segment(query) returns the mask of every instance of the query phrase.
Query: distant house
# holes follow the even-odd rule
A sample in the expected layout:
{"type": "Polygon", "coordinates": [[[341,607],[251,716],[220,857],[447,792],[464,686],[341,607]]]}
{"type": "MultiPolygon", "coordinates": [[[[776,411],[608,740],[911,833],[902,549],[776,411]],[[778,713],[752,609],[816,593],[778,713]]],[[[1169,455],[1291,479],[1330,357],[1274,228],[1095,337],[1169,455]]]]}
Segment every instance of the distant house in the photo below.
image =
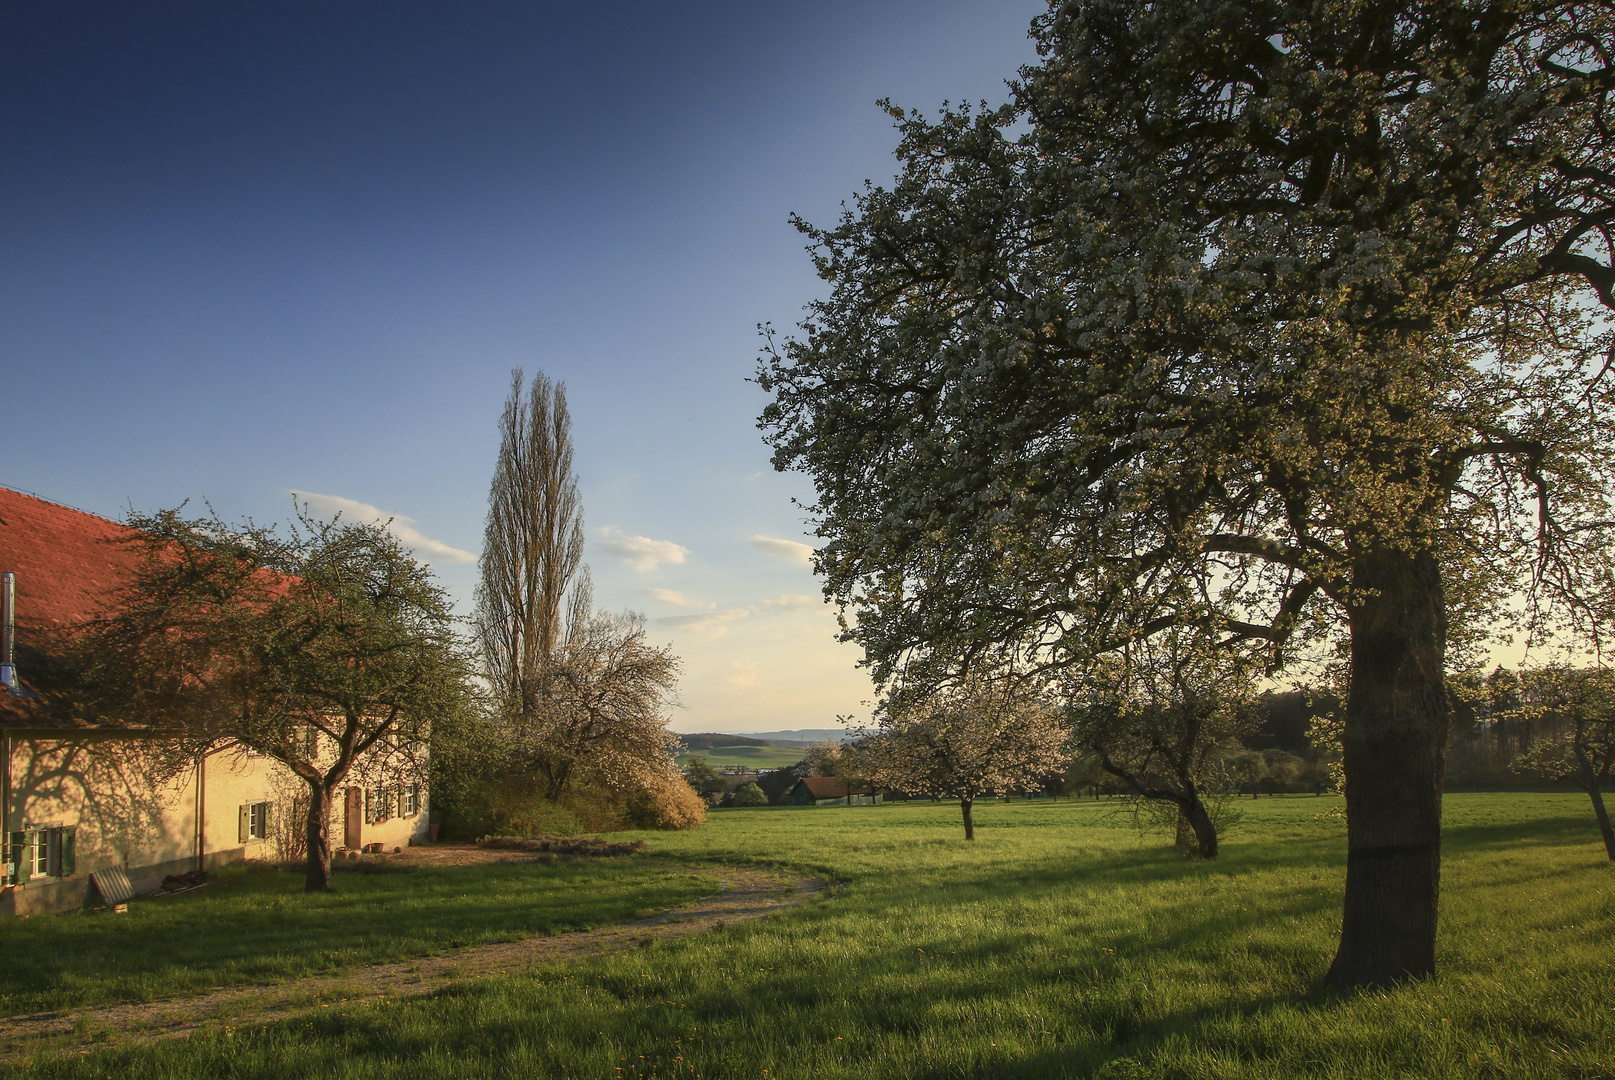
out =
{"type": "MultiPolygon", "coordinates": [[[[0,917],[66,910],[100,902],[89,875],[118,867],[139,885],[172,874],[250,858],[278,858],[284,853],[280,841],[301,828],[296,796],[303,782],[277,761],[229,744],[196,759],[178,774],[154,784],[141,767],[140,748],[166,740],[160,730],[139,730],[66,716],[49,708],[53,648],[94,615],[133,571],[135,555],[118,541],[130,531],[117,523],[0,487],[0,709],[0,917]]],[[[363,787],[356,783],[338,794],[332,825],[332,844],[397,846],[426,837],[425,792],[416,784],[402,782],[363,787]]]]}
{"type": "Polygon", "coordinates": [[[843,779],[829,777],[813,777],[799,780],[789,795],[792,805],[808,806],[881,805],[884,795],[867,785],[850,787],[843,779]]]}

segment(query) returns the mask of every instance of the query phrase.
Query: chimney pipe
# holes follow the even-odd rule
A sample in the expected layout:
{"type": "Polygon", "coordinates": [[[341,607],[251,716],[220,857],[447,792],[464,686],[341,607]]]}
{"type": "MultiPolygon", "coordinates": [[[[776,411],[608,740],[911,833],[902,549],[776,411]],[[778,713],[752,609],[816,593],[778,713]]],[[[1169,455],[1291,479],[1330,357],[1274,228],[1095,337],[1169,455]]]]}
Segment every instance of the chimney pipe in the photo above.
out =
{"type": "Polygon", "coordinates": [[[15,616],[15,573],[5,572],[0,578],[0,686],[13,693],[20,689],[14,658],[15,616]]]}

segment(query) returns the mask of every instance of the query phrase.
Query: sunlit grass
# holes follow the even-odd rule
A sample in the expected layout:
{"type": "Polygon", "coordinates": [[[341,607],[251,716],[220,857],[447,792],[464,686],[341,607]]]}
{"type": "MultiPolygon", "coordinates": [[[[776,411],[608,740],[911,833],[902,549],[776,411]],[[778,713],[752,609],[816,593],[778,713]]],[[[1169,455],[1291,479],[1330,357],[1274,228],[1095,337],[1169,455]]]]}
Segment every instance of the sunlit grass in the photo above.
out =
{"type": "Polygon", "coordinates": [[[0,922],[0,1016],[99,1002],[169,997],[243,982],[268,982],[430,954],[454,947],[549,934],[617,922],[684,903],[718,889],[718,880],[640,858],[424,869],[409,873],[336,873],[331,893],[308,896],[300,873],[246,873],[241,866],[225,870],[208,888],[175,896],[133,899],[126,914],[83,912],[0,922]]]}
{"type": "Polygon", "coordinates": [[[694,750],[679,756],[676,761],[682,766],[699,757],[714,768],[741,766],[748,769],[771,769],[794,764],[803,759],[803,751],[770,746],[757,746],[736,745],[694,750]]]}
{"type": "Polygon", "coordinates": [[[228,1077],[785,1077],[1597,1077],[1615,1075],[1612,877],[1585,806],[1571,795],[1451,795],[1448,800],[1439,978],[1380,993],[1338,997],[1320,987],[1337,935],[1345,846],[1341,820],[1321,815],[1335,800],[1298,797],[1244,802],[1245,820],[1214,865],[1183,860],[1156,838],[1142,839],[1105,803],[1019,803],[978,807],[978,841],[965,844],[954,805],[724,811],[693,833],[645,836],[657,851],[682,858],[785,865],[842,883],[834,898],[759,922],[529,975],[484,979],[434,999],[331,1014],[251,1032],[35,1064],[26,1076],[228,1077]]]}

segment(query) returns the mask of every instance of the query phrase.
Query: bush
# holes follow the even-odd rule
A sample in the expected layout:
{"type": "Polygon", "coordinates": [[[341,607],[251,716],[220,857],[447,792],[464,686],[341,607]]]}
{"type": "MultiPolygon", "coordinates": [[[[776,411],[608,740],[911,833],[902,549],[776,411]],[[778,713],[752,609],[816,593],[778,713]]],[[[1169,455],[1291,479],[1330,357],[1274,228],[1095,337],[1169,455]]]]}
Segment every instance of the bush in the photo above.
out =
{"type": "Polygon", "coordinates": [[[666,769],[650,771],[630,790],[616,790],[587,772],[574,778],[570,790],[557,800],[546,799],[528,777],[506,777],[463,786],[440,834],[445,839],[471,840],[488,835],[550,836],[557,837],[620,830],[626,828],[683,829],[705,821],[705,803],[670,764],[666,769]]]}
{"type": "Polygon", "coordinates": [[[735,789],[732,796],[732,805],[738,807],[748,807],[768,805],[769,801],[768,797],[757,783],[749,782],[735,789]]]}
{"type": "Polygon", "coordinates": [[[670,768],[666,771],[646,777],[639,788],[628,793],[626,807],[629,819],[640,828],[669,830],[690,828],[705,823],[707,808],[705,802],[676,771],[670,768]]]}
{"type": "Polygon", "coordinates": [[[785,805],[789,803],[791,791],[804,773],[806,762],[799,762],[795,765],[770,771],[759,776],[758,785],[771,805],[785,805]]]}

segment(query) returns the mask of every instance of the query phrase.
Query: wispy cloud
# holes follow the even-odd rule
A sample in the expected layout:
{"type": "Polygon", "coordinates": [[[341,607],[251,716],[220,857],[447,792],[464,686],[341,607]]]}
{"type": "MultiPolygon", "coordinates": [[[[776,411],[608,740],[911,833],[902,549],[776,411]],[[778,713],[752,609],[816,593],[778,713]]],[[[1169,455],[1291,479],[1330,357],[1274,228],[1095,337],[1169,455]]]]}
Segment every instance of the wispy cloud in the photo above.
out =
{"type": "Polygon", "coordinates": [[[740,620],[755,617],[785,616],[824,607],[819,597],[803,594],[786,594],[762,600],[747,607],[735,607],[719,610],[713,605],[704,603],[672,590],[652,588],[641,590],[642,594],[671,605],[703,610],[690,614],[665,616],[656,620],[657,625],[688,631],[699,637],[710,639],[727,633],[727,624],[740,620]]]}
{"type": "Polygon", "coordinates": [[[728,684],[738,688],[751,688],[757,685],[759,674],[759,667],[755,662],[734,660],[730,662],[730,666],[733,672],[727,679],[728,684]]]}
{"type": "Polygon", "coordinates": [[[597,531],[601,548],[623,560],[636,570],[651,571],[663,563],[680,564],[684,562],[689,550],[671,541],[662,541],[640,536],[628,536],[615,526],[607,526],[597,531]]]}
{"type": "Polygon", "coordinates": [[[715,605],[703,604],[677,591],[661,588],[648,588],[641,590],[641,594],[646,596],[660,603],[677,607],[691,608],[710,607],[715,605]]]}
{"type": "Polygon", "coordinates": [[[785,611],[793,611],[804,610],[818,606],[821,602],[818,597],[802,594],[786,594],[775,598],[762,601],[761,608],[785,611]]]}
{"type": "Polygon", "coordinates": [[[382,522],[392,534],[430,562],[467,564],[476,562],[478,557],[474,553],[453,547],[423,534],[413,527],[418,522],[406,516],[388,513],[372,505],[339,496],[293,491],[294,497],[304,502],[318,514],[329,517],[340,513],[345,519],[364,524],[382,522]]]}
{"type": "Polygon", "coordinates": [[[727,633],[728,629],[727,623],[747,618],[753,613],[749,608],[732,608],[722,610],[703,612],[698,614],[664,617],[657,620],[657,625],[677,628],[691,633],[698,637],[707,638],[719,637],[727,633]]]}
{"type": "Polygon", "coordinates": [[[749,541],[753,547],[769,555],[799,564],[810,564],[814,550],[810,545],[796,541],[753,534],[749,541]]]}

